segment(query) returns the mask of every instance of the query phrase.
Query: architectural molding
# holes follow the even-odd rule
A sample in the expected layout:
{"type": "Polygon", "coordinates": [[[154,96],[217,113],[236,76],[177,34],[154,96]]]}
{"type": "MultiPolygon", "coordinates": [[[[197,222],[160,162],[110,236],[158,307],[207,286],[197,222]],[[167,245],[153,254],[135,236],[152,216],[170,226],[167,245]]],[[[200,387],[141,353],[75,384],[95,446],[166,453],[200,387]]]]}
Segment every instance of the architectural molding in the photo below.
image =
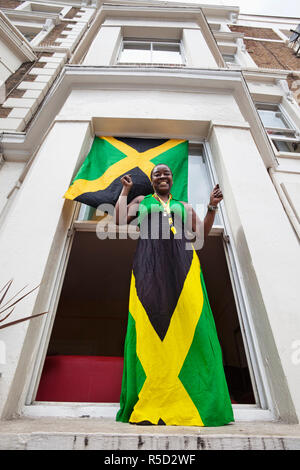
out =
{"type": "Polygon", "coordinates": [[[206,41],[217,64],[221,67],[225,65],[222,55],[219,49],[215,38],[213,34],[202,9],[195,5],[183,7],[176,3],[176,7],[165,3],[159,4],[155,8],[152,4],[130,5],[121,3],[119,4],[108,4],[104,3],[97,13],[93,22],[90,28],[86,33],[78,48],[75,52],[73,57],[70,63],[78,62],[87,48],[92,42],[100,27],[105,27],[105,20],[111,18],[115,18],[119,20],[119,25],[122,26],[129,18],[132,23],[132,18],[136,21],[147,18],[147,21],[152,20],[160,20],[162,29],[164,20],[172,20],[176,21],[174,27],[184,29],[184,22],[192,21],[199,26],[206,41]],[[180,15],[181,22],[178,24],[178,15],[180,15]]]}
{"type": "Polygon", "coordinates": [[[37,59],[32,48],[29,43],[25,38],[14,25],[13,25],[2,11],[0,11],[0,38],[2,38],[8,47],[9,47],[24,61],[33,61],[37,59]]]}
{"type": "Polygon", "coordinates": [[[280,86],[283,91],[284,95],[289,102],[293,103],[296,101],[292,92],[289,88],[288,84],[286,80],[287,79],[277,79],[276,82],[276,84],[280,86]]]}
{"type": "Polygon", "coordinates": [[[277,84],[277,80],[286,80],[286,79],[291,72],[290,70],[263,69],[259,69],[255,68],[256,69],[248,68],[243,68],[243,74],[246,80],[257,81],[261,82],[277,84]]]}
{"type": "Polygon", "coordinates": [[[16,10],[6,9],[2,9],[3,13],[12,21],[21,21],[33,23],[37,23],[39,25],[43,25],[48,19],[52,20],[57,25],[60,21],[60,14],[56,13],[33,11],[23,10],[14,9],[16,10]]]}
{"type": "MultiPolygon", "coordinates": [[[[75,65],[67,65],[63,69],[59,77],[48,94],[43,104],[33,119],[26,133],[19,134],[15,133],[4,133],[2,142],[4,156],[9,160],[19,160],[27,161],[40,143],[49,125],[54,119],[58,120],[73,121],[59,112],[70,93],[74,90],[82,89],[83,82],[85,90],[153,90],[159,90],[185,92],[214,93],[218,92],[225,93],[233,93],[244,115],[245,121],[235,123],[237,127],[250,125],[254,138],[259,149],[264,163],[267,168],[276,166],[276,160],[269,141],[263,129],[244,79],[240,72],[231,70],[202,70],[193,68],[176,70],[172,67],[148,69],[150,68],[118,67],[95,67],[75,65]]],[[[78,116],[79,122],[86,117],[78,116]]],[[[195,126],[199,126],[199,121],[195,122],[195,126]]],[[[207,133],[210,126],[207,125],[207,133]]]]}

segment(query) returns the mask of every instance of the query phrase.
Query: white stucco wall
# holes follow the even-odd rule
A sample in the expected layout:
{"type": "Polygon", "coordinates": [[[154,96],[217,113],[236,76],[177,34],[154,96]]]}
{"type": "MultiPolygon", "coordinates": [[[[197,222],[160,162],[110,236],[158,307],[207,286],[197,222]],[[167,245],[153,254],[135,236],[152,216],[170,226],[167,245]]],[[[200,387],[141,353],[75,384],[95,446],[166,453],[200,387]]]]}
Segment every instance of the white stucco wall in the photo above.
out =
{"type": "MultiPolygon", "coordinates": [[[[71,206],[63,197],[72,177],[73,170],[82,152],[86,152],[90,137],[89,123],[57,123],[45,139],[34,162],[31,167],[22,186],[17,193],[14,202],[6,218],[5,223],[0,228],[0,257],[1,261],[0,280],[1,287],[12,278],[14,281],[10,296],[27,285],[26,292],[42,283],[41,287],[17,305],[11,317],[11,321],[36,313],[47,311],[50,303],[49,292],[52,288],[53,277],[58,269],[57,257],[63,249],[72,212],[65,209],[71,206]],[[61,237],[59,246],[54,246],[57,236],[61,237]],[[50,256],[50,275],[46,272],[50,256]],[[65,141],[65,145],[58,145],[65,141]]],[[[21,323],[1,331],[1,338],[6,347],[6,363],[0,365],[1,378],[0,397],[0,415],[11,416],[18,412],[27,392],[28,382],[31,377],[33,363],[43,323],[47,319],[44,317],[21,323]]]]}
{"type": "Polygon", "coordinates": [[[243,272],[245,286],[247,290],[265,367],[270,380],[271,392],[278,415],[289,421],[293,420],[294,407],[299,420],[300,414],[300,367],[292,359],[294,341],[298,340],[300,330],[299,301],[300,257],[298,240],[290,224],[278,197],[276,190],[268,174],[263,168],[260,156],[247,130],[233,129],[229,132],[224,127],[216,127],[213,131],[210,141],[221,186],[224,192],[224,201],[230,220],[232,231],[243,272]]]}
{"type": "Polygon", "coordinates": [[[7,197],[10,192],[14,186],[17,182],[20,175],[25,166],[25,162],[12,162],[4,162],[2,166],[0,164],[0,216],[1,218],[1,213],[6,205],[8,201],[7,197]]]}
{"type": "Polygon", "coordinates": [[[15,54],[13,52],[5,43],[1,38],[0,41],[0,52],[1,62],[3,62],[3,64],[1,64],[0,71],[0,79],[5,81],[10,75],[10,74],[14,72],[18,69],[22,62],[22,60],[15,54]]]}
{"type": "Polygon", "coordinates": [[[121,28],[117,26],[118,27],[102,27],[96,36],[86,56],[83,61],[83,65],[108,65],[112,64],[115,59],[121,39],[121,28]]]}
{"type": "Polygon", "coordinates": [[[59,119],[70,119],[75,116],[78,119],[91,119],[92,117],[123,118],[150,119],[154,120],[161,119],[185,120],[189,121],[193,120],[207,122],[211,120],[229,120],[232,122],[243,123],[244,119],[238,106],[233,96],[229,94],[221,93],[202,93],[192,92],[181,93],[176,91],[152,90],[150,88],[146,90],[135,90],[133,85],[133,89],[121,90],[112,90],[108,89],[98,90],[74,90],[67,99],[59,114],[59,119]]]}
{"type": "Polygon", "coordinates": [[[187,65],[191,67],[208,68],[216,68],[217,66],[216,62],[204,37],[200,29],[183,29],[183,33],[182,38],[184,48],[186,55],[187,65]]]}

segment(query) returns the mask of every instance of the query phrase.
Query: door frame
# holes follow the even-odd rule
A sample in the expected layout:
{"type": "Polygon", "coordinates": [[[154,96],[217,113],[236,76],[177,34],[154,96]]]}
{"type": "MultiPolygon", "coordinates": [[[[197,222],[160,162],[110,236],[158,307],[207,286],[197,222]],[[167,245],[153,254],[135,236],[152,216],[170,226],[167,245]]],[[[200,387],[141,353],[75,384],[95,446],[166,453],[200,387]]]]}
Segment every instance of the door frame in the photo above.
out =
{"type": "MultiPolygon", "coordinates": [[[[229,222],[224,209],[221,204],[219,212],[223,226],[214,226],[210,235],[215,236],[222,234],[225,255],[238,315],[251,381],[256,402],[254,405],[244,404],[233,404],[235,421],[271,421],[275,419],[275,415],[268,384],[252,319],[250,308],[236,251],[230,229],[229,222]]],[[[73,209],[72,219],[62,252],[59,264],[56,269],[55,280],[49,295],[50,299],[49,312],[45,320],[36,357],[32,375],[26,397],[25,405],[22,411],[22,415],[30,417],[77,417],[86,416],[93,417],[114,418],[119,408],[119,403],[92,403],[36,402],[35,399],[51,335],[56,313],[72,246],[75,231],[95,231],[98,222],[82,221],[77,221],[80,210],[80,204],[76,203],[73,209]]],[[[190,145],[202,147],[212,185],[216,184],[218,180],[211,151],[207,140],[190,141],[190,145]]]]}

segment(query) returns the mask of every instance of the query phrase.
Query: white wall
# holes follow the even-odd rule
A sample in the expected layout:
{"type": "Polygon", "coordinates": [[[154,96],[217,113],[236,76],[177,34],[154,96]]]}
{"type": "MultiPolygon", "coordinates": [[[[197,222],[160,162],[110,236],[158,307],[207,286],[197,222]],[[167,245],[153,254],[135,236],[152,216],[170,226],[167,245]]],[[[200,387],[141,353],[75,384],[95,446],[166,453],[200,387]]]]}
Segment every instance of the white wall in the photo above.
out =
{"type": "MultiPolygon", "coordinates": [[[[10,278],[14,280],[11,296],[26,285],[25,293],[42,282],[41,287],[17,305],[10,319],[14,320],[29,315],[33,312],[39,313],[48,310],[50,302],[49,295],[55,274],[58,268],[58,257],[64,247],[73,205],[62,197],[70,183],[75,166],[82,153],[87,152],[87,145],[90,141],[89,123],[56,123],[45,139],[21,187],[17,193],[14,202],[6,218],[5,223],[0,228],[0,257],[1,261],[0,282],[1,288],[10,278]],[[61,236],[59,246],[54,246],[57,235],[61,236]],[[47,266],[51,273],[47,274],[47,266]],[[66,145],[57,145],[64,142],[66,145]]],[[[24,322],[3,330],[0,337],[6,344],[6,364],[1,365],[1,388],[0,415],[11,416],[19,410],[20,402],[24,401],[33,362],[44,317],[28,322],[24,322]]]]}
{"type": "Polygon", "coordinates": [[[7,197],[9,193],[17,182],[20,175],[25,166],[25,162],[5,162],[0,168],[0,217],[3,210],[8,201],[7,197]]]}
{"type": "Polygon", "coordinates": [[[116,56],[118,48],[120,44],[121,38],[121,27],[103,27],[96,36],[86,56],[83,61],[83,65],[108,65],[112,64],[116,56]]]}
{"type": "Polygon", "coordinates": [[[292,359],[294,342],[299,339],[300,325],[299,302],[300,257],[298,240],[291,226],[267,171],[263,167],[262,161],[248,130],[233,129],[229,132],[225,127],[214,127],[210,141],[220,183],[224,196],[224,202],[228,215],[243,274],[245,286],[248,293],[252,314],[261,350],[265,369],[269,377],[275,408],[281,418],[293,423],[300,415],[300,368],[292,359]]]}
{"type": "Polygon", "coordinates": [[[138,119],[148,118],[153,120],[157,119],[192,120],[208,122],[211,120],[223,120],[227,121],[229,117],[231,122],[243,123],[244,119],[236,102],[232,95],[219,92],[213,93],[204,93],[190,92],[182,93],[174,91],[152,90],[150,88],[146,90],[134,90],[134,83],[132,89],[124,90],[113,90],[109,89],[97,90],[74,90],[67,99],[59,114],[59,119],[72,119],[75,115],[77,119],[90,119],[95,116],[99,117],[114,118],[137,118],[136,124],[138,125],[138,119]]]}
{"type": "Polygon", "coordinates": [[[1,60],[0,75],[0,79],[4,81],[14,72],[18,69],[22,62],[11,50],[12,49],[8,48],[6,44],[0,38],[0,56],[1,60]]]}
{"type": "Polygon", "coordinates": [[[184,49],[186,54],[187,66],[191,67],[208,68],[216,68],[217,66],[216,62],[200,29],[183,29],[183,35],[182,37],[184,49]]]}

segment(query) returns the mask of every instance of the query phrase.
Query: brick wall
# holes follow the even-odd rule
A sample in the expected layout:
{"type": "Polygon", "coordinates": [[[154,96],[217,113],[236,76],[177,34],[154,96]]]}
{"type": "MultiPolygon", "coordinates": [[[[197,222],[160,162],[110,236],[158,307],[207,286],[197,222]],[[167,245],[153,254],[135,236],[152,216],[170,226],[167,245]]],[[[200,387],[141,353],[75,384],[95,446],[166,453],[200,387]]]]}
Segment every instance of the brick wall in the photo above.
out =
{"type": "Polygon", "coordinates": [[[297,58],[293,50],[283,43],[279,43],[262,41],[257,41],[250,39],[243,39],[247,50],[256,64],[262,68],[280,69],[289,70],[300,70],[300,58],[297,58]]]}
{"type": "Polygon", "coordinates": [[[5,8],[10,9],[14,9],[21,5],[23,2],[24,1],[12,0],[0,0],[0,9],[5,8]]]}
{"type": "Polygon", "coordinates": [[[230,30],[233,32],[237,32],[244,33],[245,37],[257,38],[264,39],[271,39],[280,40],[281,38],[270,28],[258,28],[250,27],[235,25],[229,25],[230,30]]]}
{"type": "Polygon", "coordinates": [[[75,23],[67,22],[62,22],[54,27],[50,32],[40,44],[40,46],[44,46],[59,45],[59,42],[57,45],[56,42],[55,42],[57,38],[64,37],[60,34],[64,31],[68,30],[70,25],[74,24],[75,23]]]}
{"type": "Polygon", "coordinates": [[[69,11],[65,16],[66,19],[73,19],[77,14],[78,12],[79,14],[80,8],[72,7],[69,11]]]}

